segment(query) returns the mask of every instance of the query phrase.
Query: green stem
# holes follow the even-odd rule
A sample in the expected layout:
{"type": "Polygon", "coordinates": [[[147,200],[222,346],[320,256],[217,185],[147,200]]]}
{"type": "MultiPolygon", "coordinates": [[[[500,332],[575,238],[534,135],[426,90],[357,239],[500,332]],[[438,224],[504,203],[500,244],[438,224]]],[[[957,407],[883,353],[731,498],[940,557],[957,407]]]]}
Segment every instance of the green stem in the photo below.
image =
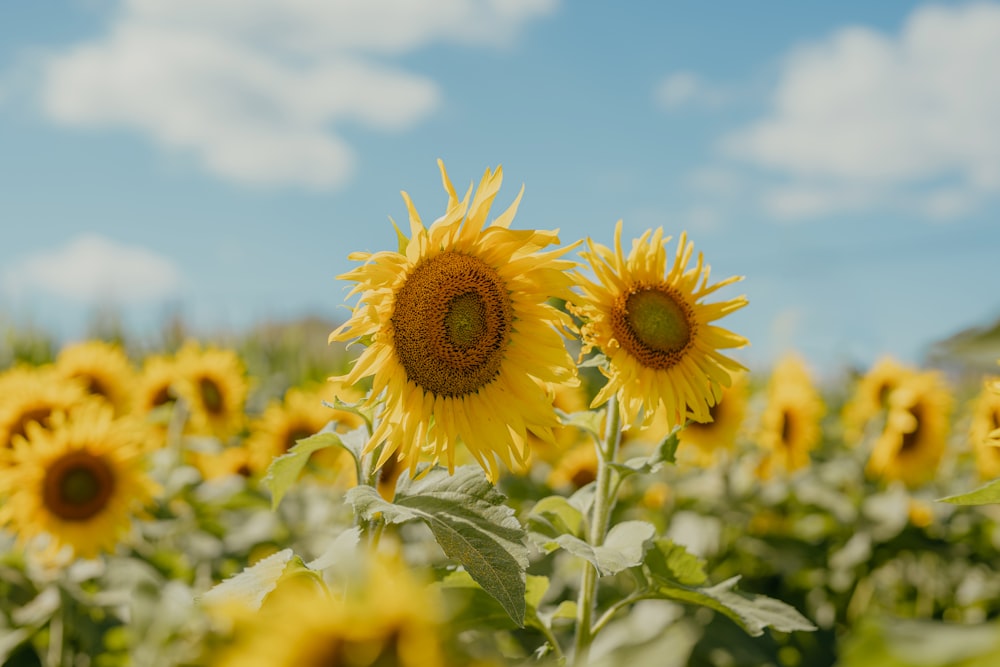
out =
{"type": "Polygon", "coordinates": [[[557,639],[548,626],[544,622],[540,622],[537,626],[544,636],[552,648],[554,656],[557,660],[557,664],[563,664],[565,660],[565,656],[557,639]]]}
{"type": "MultiPolygon", "coordinates": [[[[604,442],[598,446],[598,464],[590,527],[587,534],[588,542],[593,546],[601,546],[606,536],[611,513],[615,500],[612,493],[614,472],[609,464],[614,462],[617,455],[621,439],[620,409],[617,396],[612,396],[607,405],[606,427],[604,442]]],[[[595,633],[592,623],[596,598],[598,572],[593,564],[586,563],[582,574],[577,609],[577,621],[574,651],[574,663],[577,667],[587,664],[591,644],[595,633]]]]}
{"type": "Polygon", "coordinates": [[[49,633],[46,660],[46,667],[62,667],[64,659],[65,647],[65,640],[64,636],[65,624],[64,614],[67,613],[66,609],[69,596],[60,589],[59,594],[62,600],[60,606],[49,620],[49,633]]]}

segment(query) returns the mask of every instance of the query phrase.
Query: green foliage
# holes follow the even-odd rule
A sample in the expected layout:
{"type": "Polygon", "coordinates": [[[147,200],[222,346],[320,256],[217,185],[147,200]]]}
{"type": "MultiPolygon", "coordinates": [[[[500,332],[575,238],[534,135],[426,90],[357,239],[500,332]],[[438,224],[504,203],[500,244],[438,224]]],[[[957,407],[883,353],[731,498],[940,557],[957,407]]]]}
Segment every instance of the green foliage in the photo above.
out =
{"type": "Polygon", "coordinates": [[[601,575],[612,575],[641,563],[646,550],[655,535],[656,529],[652,524],[644,521],[626,521],[612,527],[602,545],[596,546],[589,544],[585,541],[571,535],[561,535],[554,541],[561,547],[574,555],[584,559],[593,564],[601,575]]]}
{"type": "Polygon", "coordinates": [[[523,626],[525,615],[525,575],[528,565],[528,552],[524,543],[526,534],[509,506],[504,504],[505,499],[486,478],[479,466],[460,466],[451,476],[445,468],[427,468],[414,480],[401,478],[393,503],[385,501],[373,487],[359,486],[351,489],[345,496],[358,515],[367,520],[379,519],[388,523],[399,523],[416,520],[426,523],[446,555],[460,563],[477,583],[500,603],[504,610],[518,626],[523,626]]]}
{"type": "Polygon", "coordinates": [[[281,579],[299,574],[307,574],[312,573],[299,556],[295,555],[291,549],[285,549],[263,559],[239,573],[220,583],[201,596],[201,602],[210,606],[237,604],[252,610],[259,609],[267,595],[273,591],[281,579]]]}
{"type": "Polygon", "coordinates": [[[941,499],[941,502],[946,502],[957,505],[983,505],[1000,503],[1000,480],[994,480],[970,492],[966,493],[948,496],[941,499]]]}
{"type": "Polygon", "coordinates": [[[337,424],[331,420],[318,434],[300,440],[285,454],[275,459],[271,464],[263,483],[272,493],[272,509],[277,507],[288,490],[297,482],[311,455],[318,451],[336,446],[342,447],[350,453],[355,462],[356,466],[360,467],[361,453],[367,439],[367,430],[363,427],[345,434],[338,434],[335,430],[337,424]]]}

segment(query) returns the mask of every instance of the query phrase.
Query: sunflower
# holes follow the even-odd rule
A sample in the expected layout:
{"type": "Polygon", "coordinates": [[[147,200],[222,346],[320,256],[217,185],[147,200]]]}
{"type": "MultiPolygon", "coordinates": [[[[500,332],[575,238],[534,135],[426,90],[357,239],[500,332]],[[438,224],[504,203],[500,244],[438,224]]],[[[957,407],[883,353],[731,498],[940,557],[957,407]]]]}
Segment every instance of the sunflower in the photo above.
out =
{"type": "MultiPolygon", "coordinates": [[[[290,388],[282,399],[271,401],[260,416],[250,423],[250,434],[246,443],[250,456],[250,466],[255,474],[263,475],[275,458],[284,454],[301,439],[314,435],[332,421],[337,422],[337,431],[343,433],[363,425],[363,419],[357,414],[342,410],[334,410],[324,405],[323,400],[332,401],[334,392],[317,389],[290,388]]],[[[310,464],[318,472],[336,473],[352,466],[343,466],[343,451],[339,446],[318,451],[310,457],[310,464]]],[[[340,391],[342,400],[349,399],[340,391]]]]}
{"type": "MultiPolygon", "coordinates": [[[[0,452],[13,448],[13,439],[18,436],[25,436],[27,424],[36,423],[47,426],[53,413],[60,410],[66,410],[86,400],[88,394],[78,380],[68,380],[58,375],[50,364],[42,367],[17,366],[0,374],[0,452]]],[[[10,454],[6,451],[4,457],[10,454]]]]}
{"type": "Polygon", "coordinates": [[[758,441],[766,453],[757,469],[757,475],[766,480],[778,469],[790,473],[808,466],[810,453],[820,441],[821,435],[820,421],[825,412],[825,406],[803,361],[797,355],[786,355],[775,367],[768,382],[766,404],[761,419],[758,441]]]}
{"type": "Polygon", "coordinates": [[[1000,427],[1000,393],[993,393],[988,385],[980,393],[973,404],[969,433],[975,455],[976,465],[978,472],[983,479],[992,479],[1000,477],[1000,441],[992,436],[1000,427]]]}
{"type": "MultiPolygon", "coordinates": [[[[567,425],[562,425],[553,429],[553,440],[547,441],[529,433],[529,442],[532,462],[543,461],[551,465],[555,463],[567,450],[586,437],[585,432],[575,426],[567,425]]],[[[551,384],[546,388],[549,400],[556,409],[568,414],[586,411],[588,407],[588,398],[582,384],[578,383],[573,385],[551,384]]]]}
{"type": "Polygon", "coordinates": [[[178,395],[183,398],[189,410],[188,433],[213,436],[223,440],[227,439],[239,431],[244,423],[244,405],[248,391],[245,366],[234,350],[211,347],[203,348],[197,341],[188,341],[176,354],[178,378],[174,387],[178,395]]]}
{"type": "Polygon", "coordinates": [[[84,384],[88,393],[96,395],[108,401],[114,408],[117,415],[124,415],[132,409],[132,395],[136,378],[135,370],[124,350],[118,345],[98,340],[92,340],[66,346],[60,352],[55,362],[55,369],[62,377],[78,379],[84,384]]]}
{"type": "Polygon", "coordinates": [[[145,471],[144,447],[147,436],[145,424],[131,417],[115,418],[112,407],[101,401],[88,401],[66,412],[59,411],[52,413],[48,429],[32,422],[27,425],[27,437],[16,436],[12,466],[0,470],[0,495],[7,499],[0,509],[0,524],[10,527],[24,545],[40,548],[43,559],[52,560],[67,547],[78,557],[89,558],[104,552],[111,552],[129,529],[132,518],[151,502],[155,487],[145,471]]]}
{"type": "Polygon", "coordinates": [[[556,462],[548,477],[548,484],[551,488],[559,490],[576,490],[596,480],[598,464],[598,454],[593,442],[587,441],[581,441],[576,445],[564,452],[556,462]]]}
{"type": "Polygon", "coordinates": [[[845,441],[849,444],[855,445],[861,440],[866,426],[880,414],[884,414],[888,406],[888,399],[892,391],[916,373],[915,369],[902,364],[890,357],[883,357],[876,362],[858,382],[850,399],[845,404],[841,414],[845,441]]]}
{"type": "Polygon", "coordinates": [[[749,390],[745,373],[734,374],[732,385],[723,390],[721,400],[710,409],[712,421],[705,422],[690,421],[678,434],[679,443],[678,456],[681,460],[689,461],[700,466],[709,466],[717,462],[734,449],[737,437],[746,416],[749,390]]]}
{"type": "Polygon", "coordinates": [[[133,412],[140,415],[147,415],[166,406],[171,406],[176,402],[177,396],[174,387],[181,376],[179,366],[173,356],[163,355],[151,355],[144,360],[134,393],[133,412]]]}
{"type": "Polygon", "coordinates": [[[576,368],[565,348],[559,329],[571,326],[570,317],[547,302],[549,298],[570,299],[574,262],[559,258],[573,246],[541,252],[543,248],[559,242],[556,232],[509,230],[521,196],[489,226],[485,224],[502,179],[502,168],[486,171],[470,203],[472,187],[460,201],[442,163],[438,161],[448,198],[447,214],[426,228],[406,192],[402,193],[410,218],[411,237],[399,233],[399,252],[355,253],[349,257],[364,263],[339,278],[357,282],[351,293],[361,295],[350,320],[330,334],[330,341],[370,340],[348,374],[338,379],[351,386],[366,376],[374,376],[369,401],[385,406],[366,452],[384,444],[377,465],[395,455],[413,472],[422,453],[454,470],[456,445],[460,440],[493,481],[499,476],[498,460],[511,469],[524,468],[528,455],[527,438],[530,431],[548,441],[559,422],[540,382],[574,383],[576,368]]]}
{"type": "Polygon", "coordinates": [[[444,664],[441,646],[442,621],[437,598],[399,563],[391,565],[385,557],[375,558],[369,572],[359,574],[345,595],[339,596],[293,578],[280,582],[257,613],[237,615],[231,642],[210,662],[217,667],[325,667],[333,665],[356,667],[439,667],[444,664]]]}
{"type": "Polygon", "coordinates": [[[721,399],[722,387],[731,385],[731,374],[745,368],[718,350],[746,346],[746,339],[710,323],[748,304],[744,296],[715,303],[702,303],[703,299],[717,290],[742,279],[736,276],[709,285],[710,270],[699,253],[696,265],[689,268],[694,248],[683,232],[672,264],[668,266],[666,246],[670,238],[663,238],[663,229],[649,230],[634,242],[627,259],[621,246],[622,222],[616,225],[614,250],[588,240],[588,250],[580,254],[589,262],[599,282],[581,278],[582,297],[571,304],[569,309],[583,320],[581,331],[584,354],[597,347],[608,359],[608,369],[602,368],[608,380],[591,404],[595,408],[617,393],[625,428],[637,423],[641,411],[644,425],[650,424],[659,408],[665,410],[669,428],[691,417],[702,422],[711,420],[710,408],[721,399]]]}
{"type": "Polygon", "coordinates": [[[907,486],[914,487],[929,481],[933,477],[945,451],[953,403],[950,391],[942,376],[938,372],[929,371],[916,374],[893,391],[889,397],[888,414],[883,432],[875,443],[867,464],[867,471],[871,476],[889,480],[902,480],[907,486]]]}

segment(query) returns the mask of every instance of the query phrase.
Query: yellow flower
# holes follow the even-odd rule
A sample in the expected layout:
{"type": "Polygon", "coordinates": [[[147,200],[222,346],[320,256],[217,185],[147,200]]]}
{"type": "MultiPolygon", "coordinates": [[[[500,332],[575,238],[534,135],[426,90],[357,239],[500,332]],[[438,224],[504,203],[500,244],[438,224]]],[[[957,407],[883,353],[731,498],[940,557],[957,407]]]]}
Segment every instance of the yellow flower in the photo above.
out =
{"type": "Polygon", "coordinates": [[[209,481],[237,475],[245,477],[249,477],[252,473],[250,462],[250,454],[244,444],[224,447],[216,451],[185,451],[185,460],[198,469],[202,479],[209,481]]]}
{"type": "Polygon", "coordinates": [[[144,471],[146,430],[141,421],[128,417],[115,419],[112,408],[102,401],[91,400],[66,412],[53,412],[48,430],[33,422],[27,425],[27,438],[17,436],[12,465],[0,471],[0,496],[7,498],[0,508],[0,524],[10,526],[22,544],[40,549],[43,559],[52,560],[68,546],[77,557],[93,557],[102,552],[111,552],[129,530],[132,519],[150,503],[155,486],[144,471]]]}
{"type": "Polygon", "coordinates": [[[157,409],[174,404],[177,398],[176,392],[173,388],[180,378],[180,369],[173,356],[163,355],[151,355],[145,359],[138,380],[134,395],[133,412],[140,415],[147,415],[157,409]]]}
{"type": "Polygon", "coordinates": [[[574,302],[570,310],[583,319],[581,332],[585,353],[596,346],[609,358],[608,381],[591,404],[596,408],[617,393],[625,427],[635,424],[641,411],[645,425],[651,423],[657,410],[665,410],[669,427],[683,423],[689,416],[701,422],[710,420],[710,407],[720,400],[722,387],[731,385],[731,373],[745,368],[718,350],[746,346],[747,340],[711,323],[748,304],[744,296],[715,303],[703,303],[703,299],[717,290],[741,279],[734,277],[709,285],[709,269],[700,253],[694,267],[688,267],[693,255],[693,246],[682,233],[673,262],[668,266],[666,246],[670,239],[663,237],[663,229],[650,230],[634,241],[627,259],[621,245],[622,221],[616,225],[614,250],[588,240],[589,250],[580,254],[589,262],[599,282],[581,279],[582,297],[574,302]]]}
{"type": "MultiPolygon", "coordinates": [[[[264,475],[274,459],[286,453],[297,441],[314,435],[332,421],[337,422],[337,431],[344,433],[362,425],[363,419],[355,413],[332,409],[323,404],[324,399],[332,402],[334,392],[322,389],[311,390],[292,388],[286,392],[283,400],[270,402],[260,417],[251,422],[249,435],[246,445],[249,451],[251,467],[255,474],[264,475]]],[[[344,465],[346,453],[339,446],[318,451],[310,457],[310,466],[328,476],[339,471],[350,471],[353,480],[353,466],[344,465]]],[[[351,403],[360,396],[347,396],[341,391],[341,399],[351,403]]]]}
{"type": "Polygon", "coordinates": [[[131,411],[136,373],[124,350],[118,345],[98,340],[93,340],[65,346],[60,352],[55,362],[55,370],[61,377],[78,379],[83,383],[88,393],[96,395],[106,400],[114,407],[116,415],[122,415],[131,411]]]}
{"type": "Polygon", "coordinates": [[[844,427],[844,437],[847,444],[856,445],[861,439],[865,428],[878,414],[884,414],[888,406],[888,399],[892,391],[916,373],[915,369],[904,365],[889,357],[883,357],[863,376],[856,386],[850,400],[846,402],[842,412],[842,420],[844,427]]]}
{"type": "MultiPolygon", "coordinates": [[[[32,422],[47,426],[53,412],[67,409],[84,401],[88,397],[83,385],[78,380],[67,380],[57,375],[52,366],[37,367],[19,366],[0,374],[0,450],[12,449],[14,437],[26,435],[26,426],[32,422]]],[[[10,452],[5,450],[2,457],[7,458],[10,452]]]]}
{"type": "Polygon", "coordinates": [[[316,585],[293,579],[281,584],[267,598],[257,614],[237,616],[232,641],[211,663],[214,667],[441,667],[444,663],[440,638],[442,621],[438,601],[430,589],[417,582],[400,564],[390,565],[383,559],[374,559],[370,573],[359,575],[344,596],[330,594],[316,585]]]}
{"type": "Polygon", "coordinates": [[[884,430],[876,442],[868,461],[867,470],[870,475],[888,480],[900,480],[911,487],[925,483],[933,477],[945,451],[953,402],[949,389],[938,372],[929,371],[916,374],[893,391],[889,397],[889,410],[884,430]]]}
{"type": "Polygon", "coordinates": [[[732,385],[723,391],[721,400],[710,409],[712,420],[706,423],[691,421],[678,432],[679,446],[677,454],[679,460],[686,461],[705,467],[715,464],[734,449],[737,437],[743,424],[746,415],[749,389],[745,373],[734,374],[732,385]]]}
{"type": "Polygon", "coordinates": [[[234,350],[210,347],[204,348],[195,341],[189,341],[176,353],[179,377],[174,387],[189,409],[188,433],[199,435],[211,435],[223,440],[229,438],[241,429],[245,420],[244,405],[248,391],[245,366],[234,350]]]}
{"type": "Polygon", "coordinates": [[[523,468],[528,456],[527,437],[530,432],[550,441],[558,420],[540,382],[574,382],[576,370],[557,328],[571,326],[569,317],[548,303],[549,298],[569,299],[574,262],[559,259],[570,247],[542,252],[542,248],[559,242],[556,232],[510,230],[520,197],[488,226],[485,222],[502,180],[502,169],[487,170],[469,204],[472,187],[460,201],[440,160],[443,184],[448,194],[447,214],[426,228],[407,194],[403,193],[410,220],[410,239],[399,233],[400,252],[354,253],[350,258],[364,263],[339,278],[357,282],[351,294],[361,294],[350,320],[330,334],[330,341],[371,341],[342,381],[351,386],[366,376],[374,376],[369,402],[381,401],[385,405],[366,452],[384,444],[378,466],[395,454],[412,471],[423,454],[454,469],[456,445],[461,441],[494,482],[499,474],[497,459],[509,468],[523,468]]]}
{"type": "MultiPolygon", "coordinates": [[[[553,438],[550,442],[529,433],[529,440],[531,455],[531,461],[543,461],[552,465],[565,452],[582,439],[589,439],[586,433],[575,426],[561,425],[553,429],[553,438]]],[[[588,400],[582,384],[578,383],[573,385],[551,384],[547,387],[548,399],[555,408],[569,414],[588,410],[588,400]]]]}
{"type": "Polygon", "coordinates": [[[548,483],[551,488],[559,490],[576,490],[595,480],[597,475],[598,461],[597,451],[593,442],[588,439],[580,442],[564,453],[556,462],[548,478],[548,483]]]}
{"type": "Polygon", "coordinates": [[[983,479],[992,479],[1000,477],[1000,433],[996,433],[1000,427],[1000,393],[994,393],[987,385],[974,401],[969,433],[975,455],[976,465],[978,472],[983,479]]]}
{"type": "Polygon", "coordinates": [[[786,355],[776,366],[768,382],[766,406],[762,414],[758,442],[766,453],[757,471],[761,478],[768,479],[777,469],[790,473],[809,465],[810,453],[821,440],[821,419],[825,412],[825,406],[803,361],[796,355],[786,355]]]}

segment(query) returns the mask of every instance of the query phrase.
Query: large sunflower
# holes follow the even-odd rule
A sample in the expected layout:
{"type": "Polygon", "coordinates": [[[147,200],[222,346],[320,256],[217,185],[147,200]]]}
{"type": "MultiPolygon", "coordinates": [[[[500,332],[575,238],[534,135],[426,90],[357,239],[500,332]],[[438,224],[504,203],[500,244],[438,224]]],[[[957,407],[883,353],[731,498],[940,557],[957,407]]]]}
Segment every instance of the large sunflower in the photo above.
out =
{"type": "Polygon", "coordinates": [[[598,282],[581,279],[582,298],[576,298],[570,309],[584,321],[581,330],[584,353],[596,347],[608,357],[607,382],[591,404],[596,407],[617,393],[620,402],[624,426],[631,426],[644,412],[643,423],[651,423],[657,410],[664,409],[671,428],[690,417],[700,422],[711,419],[710,408],[721,399],[722,387],[731,385],[731,373],[745,369],[742,365],[718,352],[722,349],[743,347],[747,340],[711,323],[749,303],[744,296],[714,303],[703,303],[703,299],[717,290],[742,278],[736,276],[709,285],[709,268],[699,253],[695,266],[689,267],[693,254],[693,246],[682,233],[672,264],[668,264],[666,246],[670,238],[664,238],[662,228],[644,233],[633,245],[627,259],[621,246],[622,222],[616,225],[614,250],[588,240],[588,250],[580,254],[589,261],[598,282]]]}
{"type": "Polygon", "coordinates": [[[447,214],[426,228],[407,194],[403,193],[410,220],[411,238],[401,235],[399,252],[355,253],[349,257],[364,263],[339,278],[357,282],[351,294],[361,294],[350,320],[330,334],[330,342],[363,339],[371,342],[342,381],[351,386],[365,376],[374,376],[369,401],[382,401],[385,407],[367,448],[369,452],[384,443],[378,465],[395,455],[413,471],[422,453],[454,469],[456,444],[461,440],[493,481],[499,476],[497,458],[509,468],[523,468],[529,452],[526,443],[529,431],[549,440],[558,420],[540,382],[574,382],[575,368],[557,328],[571,325],[569,317],[548,303],[549,298],[569,299],[575,262],[559,259],[570,247],[542,252],[542,248],[559,242],[556,232],[509,230],[521,196],[488,226],[487,217],[502,180],[502,170],[486,171],[470,203],[472,187],[460,201],[442,163],[438,161],[448,197],[447,214]]]}
{"type": "Polygon", "coordinates": [[[991,391],[990,387],[986,385],[973,403],[969,432],[975,454],[976,466],[981,477],[985,479],[994,479],[1000,477],[1000,440],[993,436],[1000,429],[1000,392],[991,391]]]}
{"type": "Polygon", "coordinates": [[[124,350],[118,345],[98,340],[91,340],[66,346],[60,352],[55,362],[55,368],[58,374],[64,377],[81,380],[88,392],[107,400],[114,408],[117,415],[124,414],[132,410],[134,384],[136,379],[135,370],[124,350]]]}
{"type": "Polygon", "coordinates": [[[128,417],[115,419],[112,408],[106,403],[92,400],[65,412],[53,412],[47,429],[31,422],[27,427],[27,437],[16,437],[12,466],[0,470],[0,495],[6,499],[0,510],[0,524],[10,527],[22,543],[39,549],[43,558],[50,560],[68,546],[77,557],[93,557],[102,552],[111,552],[128,531],[132,520],[151,500],[155,485],[144,471],[147,434],[142,422],[128,417]]]}
{"type": "Polygon", "coordinates": [[[870,475],[888,480],[900,480],[910,487],[918,486],[933,478],[946,449],[953,400],[949,388],[940,374],[932,370],[916,374],[894,390],[889,397],[889,409],[884,430],[874,445],[866,467],[870,475]]]}
{"type": "Polygon", "coordinates": [[[768,382],[766,404],[761,416],[758,443],[766,451],[757,471],[759,476],[766,479],[779,469],[790,473],[808,466],[810,453],[819,442],[822,434],[821,419],[825,412],[825,406],[803,361],[796,355],[785,355],[776,366],[768,382]]]}
{"type": "Polygon", "coordinates": [[[390,667],[440,667],[445,663],[441,646],[442,622],[438,601],[431,588],[422,585],[398,563],[390,565],[385,558],[375,557],[367,573],[358,573],[344,596],[333,595],[295,579],[280,582],[256,614],[237,614],[232,640],[210,663],[217,667],[390,667]]]}
{"type": "Polygon", "coordinates": [[[851,397],[845,404],[841,414],[845,440],[848,444],[855,445],[860,441],[868,424],[880,414],[885,414],[888,407],[888,399],[893,390],[915,374],[916,370],[889,357],[883,357],[876,362],[858,382],[851,397]]]}
{"type": "Polygon", "coordinates": [[[52,366],[35,367],[31,366],[17,366],[0,374],[0,460],[5,459],[13,445],[13,439],[17,436],[25,436],[27,424],[36,423],[46,426],[54,412],[67,409],[84,401],[88,397],[83,385],[78,380],[68,380],[58,375],[52,366]]]}

